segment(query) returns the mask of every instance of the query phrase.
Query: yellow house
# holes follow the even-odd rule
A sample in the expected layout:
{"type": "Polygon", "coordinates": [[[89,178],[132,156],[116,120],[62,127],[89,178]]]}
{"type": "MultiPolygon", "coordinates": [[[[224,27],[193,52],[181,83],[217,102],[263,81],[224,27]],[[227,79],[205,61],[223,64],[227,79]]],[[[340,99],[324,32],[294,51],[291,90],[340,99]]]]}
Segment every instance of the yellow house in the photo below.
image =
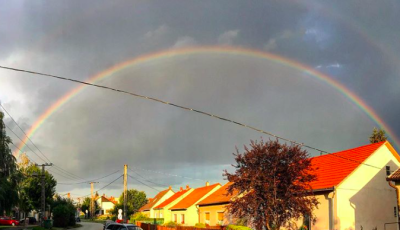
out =
{"type": "Polygon", "coordinates": [[[168,209],[170,208],[179,202],[187,196],[192,192],[195,190],[187,185],[186,189],[180,188],[180,191],[177,192],[172,196],[154,208],[155,216],[157,218],[164,218],[164,223],[166,223],[172,221],[171,216],[171,211],[168,209]]]}
{"type": "Polygon", "coordinates": [[[154,210],[154,208],[172,196],[174,193],[171,188],[170,186],[169,188],[158,193],[154,198],[150,198],[148,203],[140,208],[139,211],[146,215],[150,218],[156,218],[154,210]]]}
{"type": "Polygon", "coordinates": [[[109,197],[105,196],[105,194],[101,195],[103,196],[98,196],[96,199],[96,201],[98,205],[99,209],[98,214],[103,215],[105,215],[110,214],[110,210],[114,209],[116,203],[117,203],[114,197],[113,196],[109,197]]]}
{"type": "MultiPolygon", "coordinates": [[[[396,190],[386,182],[386,178],[391,170],[399,167],[400,163],[400,158],[398,154],[389,142],[385,141],[339,152],[320,156],[312,158],[312,164],[316,168],[317,180],[311,184],[314,194],[320,203],[318,207],[314,212],[317,219],[315,223],[311,224],[309,220],[304,220],[304,224],[308,225],[309,229],[314,230],[321,230],[332,229],[339,230],[362,229],[384,229],[384,223],[397,222],[397,211],[396,190]]],[[[393,230],[397,229],[397,225],[387,225],[386,230],[393,230]]]]}
{"type": "MultiPolygon", "coordinates": [[[[209,226],[225,226],[229,224],[234,224],[231,217],[226,211],[226,206],[231,200],[232,196],[228,194],[227,189],[233,182],[229,182],[223,186],[202,201],[198,203],[199,214],[200,218],[200,223],[203,223],[209,226]]],[[[233,196],[237,195],[235,193],[233,196]]]]}
{"type": "Polygon", "coordinates": [[[176,222],[182,225],[193,226],[197,223],[199,223],[199,216],[197,206],[197,204],[221,187],[220,183],[209,185],[207,181],[206,186],[194,189],[194,190],[179,202],[170,208],[172,221],[176,222]]]}

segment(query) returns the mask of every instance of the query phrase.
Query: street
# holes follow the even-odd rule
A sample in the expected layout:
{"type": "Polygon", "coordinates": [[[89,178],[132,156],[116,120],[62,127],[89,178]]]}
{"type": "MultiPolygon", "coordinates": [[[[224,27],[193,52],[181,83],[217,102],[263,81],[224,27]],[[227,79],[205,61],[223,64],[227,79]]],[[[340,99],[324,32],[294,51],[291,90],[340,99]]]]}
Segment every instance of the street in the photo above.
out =
{"type": "Polygon", "coordinates": [[[103,229],[103,225],[98,223],[84,222],[80,222],[79,225],[80,223],[83,227],[80,229],[91,230],[101,230],[103,229]]]}

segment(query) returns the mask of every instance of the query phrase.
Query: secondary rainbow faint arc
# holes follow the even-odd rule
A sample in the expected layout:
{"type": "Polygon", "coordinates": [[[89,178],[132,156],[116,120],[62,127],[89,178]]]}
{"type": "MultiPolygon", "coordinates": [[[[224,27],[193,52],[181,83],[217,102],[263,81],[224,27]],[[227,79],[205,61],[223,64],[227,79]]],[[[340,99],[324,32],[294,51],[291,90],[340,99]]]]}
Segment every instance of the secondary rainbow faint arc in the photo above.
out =
{"type": "MultiPolygon", "coordinates": [[[[176,49],[170,49],[143,55],[120,63],[99,73],[87,81],[93,83],[111,76],[115,73],[124,69],[147,62],[162,59],[179,56],[199,54],[223,54],[248,56],[265,59],[302,71],[326,83],[334,88],[350,100],[363,111],[377,124],[384,129],[393,140],[395,145],[399,148],[399,143],[398,139],[394,133],[389,127],[377,114],[370,106],[354,93],[347,88],[342,84],[329,76],[303,64],[278,55],[258,50],[240,47],[218,46],[201,46],[197,47],[191,47],[176,49]]],[[[86,85],[79,85],[79,86],[70,91],[54,103],[36,120],[27,133],[27,137],[24,138],[24,141],[19,144],[19,149],[23,150],[29,138],[33,136],[35,133],[48,118],[62,106],[88,86],[86,85]]],[[[14,155],[17,155],[19,151],[15,150],[14,155]]]]}

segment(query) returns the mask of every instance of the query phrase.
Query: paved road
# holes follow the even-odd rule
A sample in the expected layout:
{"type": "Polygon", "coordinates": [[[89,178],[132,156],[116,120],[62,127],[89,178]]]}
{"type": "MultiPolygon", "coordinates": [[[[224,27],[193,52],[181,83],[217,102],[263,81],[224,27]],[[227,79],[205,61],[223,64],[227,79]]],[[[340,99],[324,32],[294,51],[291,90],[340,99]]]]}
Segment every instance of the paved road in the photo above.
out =
{"type": "Polygon", "coordinates": [[[79,225],[80,223],[83,227],[78,229],[87,230],[101,230],[103,229],[103,225],[98,223],[84,222],[80,222],[79,225]]]}

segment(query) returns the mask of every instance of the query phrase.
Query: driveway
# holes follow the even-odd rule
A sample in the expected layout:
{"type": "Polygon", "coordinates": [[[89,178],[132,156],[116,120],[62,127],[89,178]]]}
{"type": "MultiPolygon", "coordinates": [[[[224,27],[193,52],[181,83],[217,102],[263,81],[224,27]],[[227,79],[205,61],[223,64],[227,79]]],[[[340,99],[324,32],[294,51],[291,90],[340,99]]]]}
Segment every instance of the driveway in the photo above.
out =
{"type": "Polygon", "coordinates": [[[78,228],[78,229],[87,230],[101,230],[103,229],[103,225],[99,223],[85,222],[80,222],[79,224],[83,225],[82,226],[82,228],[78,228]]]}

